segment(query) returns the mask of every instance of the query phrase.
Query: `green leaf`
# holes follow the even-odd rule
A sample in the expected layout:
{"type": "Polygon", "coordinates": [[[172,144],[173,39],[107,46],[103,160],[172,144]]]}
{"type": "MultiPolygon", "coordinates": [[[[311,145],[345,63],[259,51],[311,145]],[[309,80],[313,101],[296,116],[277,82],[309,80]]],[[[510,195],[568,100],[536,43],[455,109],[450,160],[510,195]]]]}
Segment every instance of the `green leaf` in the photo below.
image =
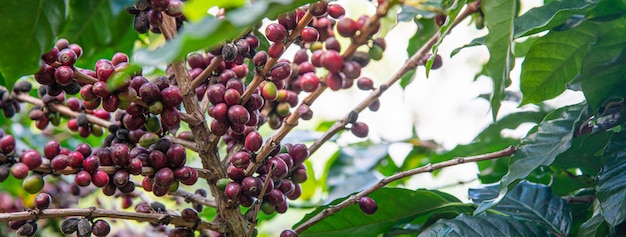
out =
{"type": "Polygon", "coordinates": [[[615,134],[611,139],[605,151],[604,156],[606,161],[597,177],[597,197],[600,202],[602,211],[602,215],[610,227],[615,227],[626,220],[626,131],[623,130],[622,132],[615,134]]]}
{"type": "Polygon", "coordinates": [[[135,62],[145,65],[150,65],[155,66],[163,63],[167,63],[182,58],[191,52],[212,47],[217,45],[227,39],[233,39],[246,31],[266,17],[275,17],[282,13],[292,10],[299,6],[316,1],[317,0],[266,0],[264,1],[257,1],[244,7],[229,11],[225,14],[224,19],[219,20],[209,16],[195,22],[186,25],[177,38],[169,41],[163,46],[152,51],[145,49],[139,50],[134,56],[135,62]]]}
{"type": "MultiPolygon", "coordinates": [[[[448,18],[444,24],[439,27],[439,36],[436,43],[432,46],[432,55],[436,55],[438,51],[439,46],[443,41],[444,38],[449,34],[452,29],[452,24],[455,20],[465,5],[467,0],[452,1],[454,2],[445,1],[441,2],[442,7],[450,5],[446,10],[448,18]]],[[[435,57],[430,57],[426,64],[425,63],[426,71],[425,71],[427,78],[431,68],[434,61],[435,57]]]]}
{"type": "Polygon", "coordinates": [[[378,163],[388,155],[388,150],[389,144],[380,144],[362,143],[340,148],[339,156],[332,164],[327,176],[326,180],[328,184],[329,190],[328,198],[332,200],[349,194],[357,190],[363,189],[371,185],[378,180],[373,171],[378,163]]]}
{"type": "MultiPolygon", "coordinates": [[[[434,19],[421,19],[416,22],[418,28],[415,34],[409,39],[409,43],[407,47],[407,53],[410,57],[414,55],[429,39],[433,35],[437,32],[437,27],[435,26],[434,19]]],[[[404,89],[415,79],[416,75],[416,70],[411,70],[402,77],[400,83],[401,87],[404,89]]]]}
{"type": "Polygon", "coordinates": [[[595,176],[600,170],[602,166],[602,163],[597,161],[601,160],[601,152],[605,147],[612,135],[612,132],[602,132],[604,133],[592,134],[586,134],[582,136],[575,137],[572,142],[572,146],[566,151],[558,155],[551,166],[563,169],[579,168],[583,174],[595,176]]]}
{"type": "Polygon", "coordinates": [[[415,74],[416,70],[414,69],[407,72],[407,73],[403,75],[400,82],[400,86],[404,89],[414,80],[416,76],[415,74]]]}
{"type": "Polygon", "coordinates": [[[540,124],[535,127],[522,141],[516,152],[512,157],[512,162],[509,168],[509,172],[504,176],[500,182],[500,193],[498,198],[481,203],[476,213],[482,212],[498,203],[508,191],[511,185],[526,177],[533,171],[541,166],[547,166],[551,164],[557,156],[565,151],[570,147],[576,123],[578,122],[586,107],[586,103],[581,103],[557,109],[547,115],[540,124]]]}
{"type": "Polygon", "coordinates": [[[192,21],[195,21],[207,16],[207,11],[212,7],[216,6],[220,8],[226,8],[226,9],[242,7],[246,2],[245,0],[216,0],[212,1],[198,0],[192,0],[185,2],[185,8],[182,10],[186,18],[192,21]]]}
{"type": "Polygon", "coordinates": [[[483,37],[476,38],[471,41],[471,42],[460,47],[456,48],[451,52],[450,57],[452,57],[459,53],[462,49],[470,47],[485,45],[485,36],[481,36],[483,37]]]}
{"type": "MultiPolygon", "coordinates": [[[[567,236],[571,225],[572,219],[571,213],[564,200],[552,193],[549,187],[544,185],[522,181],[516,187],[506,194],[499,204],[492,208],[493,209],[507,214],[517,219],[521,219],[525,221],[535,222],[536,224],[549,227],[556,233],[562,236],[567,236]]],[[[499,193],[499,185],[493,185],[478,189],[469,189],[469,196],[475,204],[484,201],[489,200],[497,197],[499,193]]]]}
{"type": "Polygon", "coordinates": [[[546,226],[538,225],[532,222],[521,221],[510,217],[492,214],[477,216],[470,216],[462,214],[451,220],[440,220],[420,234],[419,237],[440,236],[452,237],[481,236],[557,236],[546,226]]]}
{"type": "Polygon", "coordinates": [[[531,47],[540,37],[528,37],[525,41],[521,42],[514,42],[513,54],[517,57],[525,57],[529,51],[531,47]]]}
{"type": "Polygon", "coordinates": [[[590,106],[594,111],[598,111],[602,103],[609,97],[624,97],[624,92],[622,88],[626,87],[626,80],[624,77],[626,71],[623,66],[626,64],[626,16],[618,19],[607,22],[603,22],[597,26],[598,30],[598,37],[596,43],[591,45],[582,62],[581,75],[582,90],[590,106]]]}
{"type": "Polygon", "coordinates": [[[14,83],[22,76],[35,73],[39,70],[40,66],[41,55],[52,49],[56,38],[64,26],[67,15],[67,8],[64,0],[25,0],[23,1],[4,1],[0,10],[0,24],[3,28],[0,32],[0,53],[0,74],[2,74],[0,83],[11,90],[14,83]]]}
{"type": "Polygon", "coordinates": [[[536,103],[556,97],[566,89],[566,84],[570,81],[578,74],[584,54],[586,53],[590,43],[595,40],[595,28],[598,25],[590,23],[591,24],[584,24],[571,30],[561,31],[552,31],[537,40],[530,49],[522,65],[520,88],[524,96],[520,105],[531,103],[536,103]]]}
{"type": "MultiPolygon", "coordinates": [[[[394,188],[382,188],[372,193],[368,196],[375,200],[378,206],[377,212],[372,215],[367,215],[363,213],[357,205],[350,206],[333,215],[322,220],[300,234],[299,237],[310,236],[357,236],[361,237],[370,236],[376,236],[387,231],[398,222],[409,221],[415,216],[429,212],[445,206],[452,203],[460,203],[459,200],[451,200],[449,195],[442,196],[439,192],[435,192],[426,190],[418,190],[414,191],[406,189],[394,188]]],[[[346,199],[345,197],[336,200],[327,205],[319,207],[294,225],[294,227],[299,225],[329,207],[337,204],[346,199]]]]}
{"type": "Polygon", "coordinates": [[[80,66],[87,68],[93,68],[96,61],[102,58],[111,58],[114,53],[119,52],[130,54],[138,35],[134,30],[132,26],[133,22],[133,16],[125,12],[124,7],[129,3],[104,0],[83,1],[81,0],[70,0],[70,15],[67,29],[59,36],[67,39],[71,43],[77,43],[83,48],[83,54],[77,62],[80,66]]]}
{"type": "Polygon", "coordinates": [[[518,38],[524,36],[533,34],[548,30],[565,22],[569,18],[574,15],[583,13],[588,10],[593,8],[597,4],[598,0],[589,1],[571,0],[564,0],[560,1],[552,1],[542,6],[531,9],[524,14],[516,18],[514,22],[515,24],[515,29],[514,38],[518,38]]]}
{"type": "Polygon", "coordinates": [[[512,52],[513,28],[513,20],[515,16],[515,1],[485,1],[482,5],[482,10],[485,14],[485,25],[490,33],[486,36],[485,43],[489,51],[490,57],[485,66],[489,77],[493,79],[493,93],[490,99],[493,120],[495,121],[500,107],[501,102],[505,95],[504,91],[510,80],[510,73],[514,59],[512,52]]]}
{"type": "Polygon", "coordinates": [[[599,201],[596,199],[593,204],[593,210],[594,208],[593,216],[581,225],[579,231],[578,236],[582,237],[597,236],[597,237],[604,236],[608,236],[609,230],[606,222],[602,215],[599,201]]]}

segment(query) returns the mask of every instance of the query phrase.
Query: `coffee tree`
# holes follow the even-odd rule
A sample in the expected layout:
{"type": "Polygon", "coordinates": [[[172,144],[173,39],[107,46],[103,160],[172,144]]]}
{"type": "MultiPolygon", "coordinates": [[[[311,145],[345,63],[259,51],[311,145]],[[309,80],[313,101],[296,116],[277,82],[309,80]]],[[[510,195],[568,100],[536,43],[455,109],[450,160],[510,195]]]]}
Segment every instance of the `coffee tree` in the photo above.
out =
{"type": "Polygon", "coordinates": [[[133,236],[137,234],[179,236],[257,236],[259,226],[292,210],[305,210],[309,213],[273,234],[283,236],[560,236],[587,236],[624,235],[626,212],[626,133],[622,131],[626,82],[626,2],[615,0],[580,1],[576,0],[547,1],[544,5],[520,13],[524,1],[362,1],[376,9],[371,14],[353,18],[340,2],[308,0],[211,1],[147,0],[129,1],[31,0],[5,2],[0,10],[2,33],[0,64],[0,107],[2,111],[0,141],[0,210],[1,232],[24,236],[61,234],[83,236],[133,236]],[[493,90],[483,98],[490,102],[493,122],[471,142],[446,151],[416,137],[394,143],[413,144],[412,151],[398,164],[388,154],[389,143],[376,144],[367,139],[370,127],[358,118],[363,110],[377,111],[388,88],[398,85],[405,89],[413,80],[445,65],[437,48],[443,43],[458,45],[452,56],[469,47],[486,47],[490,56],[479,75],[491,78],[493,90]],[[405,188],[407,177],[465,163],[475,163],[480,171],[477,180],[486,185],[469,190],[469,203],[437,190],[405,188]],[[391,76],[373,79],[361,76],[371,62],[386,56],[386,34],[399,20],[414,23],[419,30],[408,41],[408,60],[391,76]],[[316,117],[311,105],[331,91],[362,90],[370,92],[339,120],[321,123],[322,134],[297,135],[299,123],[316,117]],[[342,144],[323,169],[313,169],[311,155],[340,134],[362,138],[361,143],[342,144]],[[467,43],[447,37],[456,27],[485,28],[486,35],[467,43]],[[554,108],[547,102],[567,90],[582,92],[584,101],[554,108]],[[536,124],[521,140],[503,135],[504,129],[514,129],[525,123],[536,124]],[[520,88],[522,96],[510,91],[512,67],[521,61],[520,88]],[[515,102],[527,109],[499,116],[498,112],[503,101],[515,102]],[[363,177],[374,172],[385,177],[374,181],[363,177]],[[141,229],[131,227],[138,222],[143,224],[141,229]],[[367,164],[351,167],[365,159],[367,164]]]}

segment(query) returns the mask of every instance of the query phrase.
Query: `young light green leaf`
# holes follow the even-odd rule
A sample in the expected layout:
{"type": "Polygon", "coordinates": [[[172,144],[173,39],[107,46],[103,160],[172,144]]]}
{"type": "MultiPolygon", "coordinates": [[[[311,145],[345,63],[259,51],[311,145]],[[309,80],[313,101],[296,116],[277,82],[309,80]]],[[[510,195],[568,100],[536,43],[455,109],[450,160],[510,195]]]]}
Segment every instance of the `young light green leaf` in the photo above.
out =
{"type": "MultiPolygon", "coordinates": [[[[300,237],[307,236],[357,236],[361,237],[370,236],[377,236],[381,233],[384,233],[400,221],[410,221],[412,217],[433,211],[453,203],[461,204],[459,200],[451,201],[449,195],[441,196],[440,193],[426,190],[418,190],[414,191],[406,189],[394,188],[383,188],[372,193],[368,196],[375,200],[378,206],[378,210],[372,215],[367,215],[362,212],[357,205],[350,206],[331,216],[326,218],[299,234],[300,237]]],[[[301,221],[293,226],[297,226],[329,207],[337,204],[346,199],[345,197],[336,200],[327,205],[322,206],[305,216],[301,221]]]]}
{"type": "Polygon", "coordinates": [[[533,44],[528,52],[522,65],[521,80],[520,88],[524,96],[520,105],[532,103],[538,103],[555,97],[562,93],[566,88],[566,84],[574,78],[579,71],[584,54],[586,53],[590,43],[595,40],[595,23],[588,23],[570,30],[562,31],[552,31],[540,38],[533,44]]]}
{"type": "Polygon", "coordinates": [[[548,30],[565,22],[570,17],[576,14],[582,14],[586,11],[593,8],[597,4],[597,0],[592,1],[570,0],[565,0],[561,1],[552,1],[542,6],[531,9],[527,12],[515,19],[514,23],[515,25],[514,39],[548,30]]]}
{"type": "Polygon", "coordinates": [[[164,63],[168,63],[176,59],[182,58],[191,52],[216,46],[226,39],[232,39],[243,33],[266,17],[275,17],[282,13],[292,10],[299,6],[316,1],[317,0],[267,0],[263,1],[256,1],[253,3],[237,9],[229,11],[225,14],[224,19],[218,19],[208,16],[194,23],[187,24],[176,38],[168,42],[163,46],[152,51],[145,49],[139,50],[134,56],[135,62],[144,65],[150,65],[154,66],[164,63]]]}
{"type": "Polygon", "coordinates": [[[499,196],[495,199],[482,202],[475,213],[480,213],[500,202],[511,186],[528,176],[531,172],[541,166],[547,166],[551,164],[557,156],[565,151],[570,147],[576,125],[586,108],[586,102],[564,107],[555,110],[547,115],[540,124],[535,127],[522,141],[516,152],[512,157],[512,162],[509,168],[509,172],[504,176],[500,182],[500,191],[499,196]]]}
{"type": "Polygon", "coordinates": [[[454,237],[477,236],[559,236],[551,232],[550,228],[546,226],[538,225],[533,222],[521,221],[507,216],[491,214],[476,216],[470,216],[462,214],[451,220],[443,219],[438,221],[419,235],[420,237],[441,236],[454,237]]]}
{"type": "MultiPolygon", "coordinates": [[[[558,196],[554,195],[549,186],[522,181],[505,196],[493,209],[507,214],[517,219],[522,219],[526,221],[534,222],[539,225],[547,226],[557,233],[562,236],[567,236],[572,222],[572,218],[571,213],[565,201],[558,196]]],[[[469,189],[469,196],[472,201],[477,204],[483,201],[489,200],[497,197],[499,193],[499,186],[497,184],[478,189],[469,189]]]]}
{"type": "Polygon", "coordinates": [[[596,189],[597,197],[600,202],[601,211],[602,215],[611,228],[623,223],[626,219],[626,131],[622,130],[622,132],[614,134],[607,146],[605,150],[604,157],[606,161],[597,177],[598,184],[596,189]]]}
{"type": "Polygon", "coordinates": [[[0,32],[0,53],[0,73],[3,79],[0,83],[11,90],[14,83],[22,76],[35,73],[39,70],[41,57],[42,55],[52,49],[56,38],[62,29],[66,21],[67,15],[67,8],[64,0],[25,0],[23,1],[4,1],[2,7],[0,7],[0,24],[3,28],[0,32]]]}
{"type": "Polygon", "coordinates": [[[493,82],[493,91],[490,100],[493,120],[495,121],[502,101],[505,95],[504,91],[510,80],[510,72],[515,59],[512,54],[513,32],[514,25],[513,22],[516,14],[515,7],[515,1],[485,1],[482,5],[482,9],[485,15],[485,25],[490,33],[486,36],[485,43],[489,51],[490,57],[486,65],[487,73],[493,82]]]}

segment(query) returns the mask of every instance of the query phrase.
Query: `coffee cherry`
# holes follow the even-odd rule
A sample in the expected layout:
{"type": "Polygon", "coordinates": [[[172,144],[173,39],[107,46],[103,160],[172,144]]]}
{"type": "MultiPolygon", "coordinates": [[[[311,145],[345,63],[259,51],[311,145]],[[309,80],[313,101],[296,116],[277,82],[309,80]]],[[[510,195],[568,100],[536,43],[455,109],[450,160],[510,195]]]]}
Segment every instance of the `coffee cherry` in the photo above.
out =
{"type": "Polygon", "coordinates": [[[156,84],[152,83],[146,83],[141,85],[138,92],[144,102],[149,103],[150,103],[159,99],[160,97],[160,90],[156,84]]]}
{"type": "Polygon", "coordinates": [[[174,181],[174,172],[169,168],[162,168],[157,171],[154,178],[154,185],[156,186],[165,187],[169,187],[174,181]]]}
{"type": "Polygon", "coordinates": [[[337,22],[337,30],[340,35],[344,37],[353,37],[357,30],[357,26],[355,21],[351,19],[346,17],[347,18],[343,18],[337,22]]]}
{"type": "Polygon", "coordinates": [[[37,223],[35,222],[27,222],[18,228],[16,232],[18,236],[29,236],[29,237],[34,235],[37,229],[37,223]]]}
{"type": "Polygon", "coordinates": [[[113,176],[113,180],[112,180],[114,185],[119,188],[119,187],[123,187],[127,185],[129,181],[130,176],[127,170],[118,170],[113,176]]]}
{"type": "Polygon", "coordinates": [[[271,68],[270,74],[273,80],[283,80],[287,78],[291,75],[291,68],[292,70],[290,63],[284,62],[280,62],[271,68]]]}
{"type": "Polygon", "coordinates": [[[308,176],[305,168],[299,168],[295,170],[294,170],[291,175],[291,178],[294,183],[304,183],[308,178],[308,176]]]}
{"type": "Polygon", "coordinates": [[[250,119],[250,115],[248,111],[243,106],[239,105],[235,105],[230,107],[228,111],[228,115],[229,119],[233,124],[242,125],[246,124],[249,120],[250,119]]]}
{"type": "Polygon", "coordinates": [[[250,163],[251,156],[248,152],[244,151],[240,151],[236,153],[231,157],[231,162],[235,167],[240,168],[246,168],[250,163]]]}
{"type": "MultiPolygon", "coordinates": [[[[177,170],[181,170],[185,171],[182,173],[189,173],[188,177],[185,178],[184,176],[182,177],[178,176],[181,177],[176,179],[179,179],[180,183],[187,185],[194,185],[197,181],[199,177],[198,171],[196,169],[189,167],[185,166],[178,169],[177,170]]],[[[175,172],[175,178],[176,176],[176,170],[175,172]]]]}
{"type": "Polygon", "coordinates": [[[264,66],[268,59],[268,56],[266,52],[264,51],[260,51],[256,53],[253,58],[253,64],[257,67],[259,67],[264,66]]]}
{"type": "Polygon", "coordinates": [[[259,132],[255,131],[253,131],[247,134],[244,144],[244,145],[246,149],[253,152],[259,150],[262,145],[263,140],[262,137],[259,132]]]}
{"type": "Polygon", "coordinates": [[[233,180],[237,182],[241,181],[243,180],[245,176],[245,171],[241,168],[237,168],[231,164],[227,167],[226,172],[228,177],[233,180]]]}
{"type": "Polygon", "coordinates": [[[442,60],[442,58],[438,53],[435,57],[434,61],[433,59],[433,65],[432,63],[431,69],[435,70],[440,68],[441,67],[443,63],[442,60]]]}
{"type": "Polygon", "coordinates": [[[130,159],[130,150],[128,146],[124,144],[116,144],[111,147],[111,153],[113,161],[115,164],[121,167],[125,167],[129,163],[130,159]]]}
{"type": "Polygon", "coordinates": [[[173,108],[166,108],[168,107],[164,108],[161,114],[162,123],[170,127],[172,127],[177,126],[180,122],[181,118],[180,114],[177,109],[173,108]]]}
{"type": "Polygon", "coordinates": [[[110,227],[109,223],[104,220],[100,219],[94,222],[92,226],[92,234],[98,237],[102,237],[107,236],[110,232],[110,227]]]}
{"type": "Polygon", "coordinates": [[[79,218],[78,218],[72,217],[74,218],[69,218],[64,220],[61,224],[61,225],[60,229],[62,233],[67,235],[72,234],[77,231],[77,224],[79,220],[79,218]]]}
{"type": "Polygon", "coordinates": [[[268,173],[273,166],[274,169],[272,174],[272,178],[278,179],[282,179],[283,178],[287,175],[288,169],[287,164],[281,159],[275,157],[271,157],[273,158],[270,158],[265,166],[265,172],[268,173]]]}
{"type": "Polygon", "coordinates": [[[358,204],[361,210],[366,214],[371,215],[375,213],[377,209],[377,205],[375,201],[372,198],[365,196],[363,197],[362,197],[358,200],[358,204]]]}
{"type": "Polygon", "coordinates": [[[362,90],[369,90],[373,89],[373,82],[371,79],[363,77],[364,78],[359,78],[357,81],[357,87],[362,90]]]}
{"type": "Polygon", "coordinates": [[[168,87],[164,89],[160,92],[161,96],[161,101],[165,107],[175,107],[181,104],[182,100],[183,100],[182,95],[179,88],[174,86],[172,87],[168,87]]]}
{"type": "Polygon", "coordinates": [[[55,70],[54,77],[57,83],[63,86],[65,86],[71,83],[73,79],[73,71],[71,67],[69,66],[60,66],[55,70]]]}
{"type": "Polygon", "coordinates": [[[42,176],[38,174],[33,174],[26,177],[23,181],[23,186],[24,190],[31,194],[34,194],[42,190],[42,189],[44,185],[44,181],[42,176]]]}
{"type": "Polygon", "coordinates": [[[186,153],[185,149],[182,145],[176,144],[172,144],[169,148],[166,154],[167,159],[168,163],[168,167],[173,168],[178,168],[184,165],[186,161],[186,153]]]}
{"type": "Polygon", "coordinates": [[[42,210],[43,210],[48,208],[51,202],[51,196],[47,193],[39,193],[35,198],[34,200],[35,208],[42,210]]]}
{"type": "Polygon", "coordinates": [[[374,60],[378,61],[378,60],[382,59],[383,55],[383,50],[380,46],[373,44],[368,53],[369,57],[374,60]]]}
{"type": "Polygon", "coordinates": [[[323,15],[327,13],[328,5],[328,3],[324,1],[318,1],[320,2],[312,3],[309,8],[309,12],[314,16],[318,17],[323,15]]]}
{"type": "Polygon", "coordinates": [[[356,136],[362,138],[367,137],[369,130],[368,125],[362,122],[357,122],[353,124],[351,128],[351,132],[356,136]]]}
{"type": "Polygon", "coordinates": [[[81,170],[83,171],[78,172],[75,177],[75,183],[79,186],[84,187],[88,186],[91,182],[91,176],[87,171],[81,170]]]}
{"type": "Polygon", "coordinates": [[[1,138],[0,139],[0,150],[1,152],[6,154],[10,153],[14,150],[15,146],[15,138],[11,135],[6,135],[1,138]]]}
{"type": "MultiPolygon", "coordinates": [[[[130,180],[127,184],[121,187],[118,187],[119,191],[126,194],[132,193],[135,189],[135,183],[131,181],[130,180]]],[[[132,199],[126,198],[124,198],[123,201],[123,208],[127,208],[131,206],[132,204],[132,199]],[[125,203],[127,204],[124,204],[125,203]]]]}
{"type": "Polygon", "coordinates": [[[170,3],[170,0],[150,0],[150,1],[152,8],[158,11],[165,11],[168,7],[170,3]]]}
{"type": "Polygon", "coordinates": [[[268,49],[268,56],[274,58],[280,58],[280,57],[283,53],[285,49],[285,45],[282,43],[276,42],[278,43],[272,43],[268,49]]]}
{"type": "Polygon", "coordinates": [[[344,84],[343,81],[344,81],[340,74],[338,73],[328,73],[325,78],[325,81],[328,87],[332,90],[336,91],[342,88],[344,84]]]}
{"type": "Polygon", "coordinates": [[[259,195],[263,186],[263,183],[260,178],[256,177],[246,177],[242,180],[241,184],[243,193],[249,196],[255,197],[259,195]]]}
{"type": "Polygon", "coordinates": [[[66,66],[72,66],[75,64],[77,57],[76,53],[71,49],[67,48],[66,48],[59,51],[57,60],[63,65],[66,66]]]}
{"type": "Polygon", "coordinates": [[[287,32],[286,28],[282,25],[277,23],[272,23],[267,26],[265,30],[265,34],[268,40],[272,42],[279,42],[283,41],[286,37],[287,36],[287,32]]]}
{"type": "Polygon", "coordinates": [[[238,50],[236,45],[232,43],[228,43],[223,46],[221,51],[221,55],[225,63],[226,62],[230,62],[235,61],[238,55],[238,50]]]}
{"type": "Polygon", "coordinates": [[[320,35],[318,30],[312,27],[306,27],[302,30],[301,37],[304,42],[310,43],[314,42],[318,40],[320,35]]]}
{"type": "Polygon", "coordinates": [[[97,187],[102,187],[106,186],[109,182],[110,179],[108,174],[105,172],[101,170],[98,170],[94,172],[91,178],[92,183],[97,187]]]}
{"type": "Polygon", "coordinates": [[[77,226],[77,236],[80,237],[87,237],[91,236],[91,232],[92,230],[91,225],[88,219],[86,218],[82,218],[78,221],[77,226]]]}
{"type": "Polygon", "coordinates": [[[319,86],[320,82],[320,80],[312,71],[301,76],[300,81],[300,86],[304,92],[312,92],[316,90],[319,86]]]}
{"type": "MultiPolygon", "coordinates": [[[[110,77],[115,71],[115,66],[122,62],[117,62],[118,64],[113,64],[113,62],[107,60],[101,59],[96,63],[95,72],[96,70],[96,75],[99,80],[103,82],[107,82],[110,77]]],[[[122,60],[120,59],[115,59],[118,60],[122,60]]]]}
{"type": "Polygon", "coordinates": [[[181,215],[182,220],[186,222],[192,222],[194,223],[199,220],[198,213],[198,212],[191,208],[186,208],[182,210],[181,215]]]}
{"type": "Polygon", "coordinates": [[[0,182],[4,182],[8,177],[10,172],[8,167],[6,165],[2,165],[1,167],[0,165],[0,182]]]}
{"type": "Polygon", "coordinates": [[[290,229],[285,229],[287,230],[282,231],[280,235],[280,237],[298,237],[298,234],[294,231],[290,229]]]}
{"type": "Polygon", "coordinates": [[[42,163],[42,159],[40,154],[36,151],[34,150],[30,150],[25,152],[20,156],[20,161],[28,166],[29,169],[32,170],[39,167],[42,163]]]}
{"type": "Polygon", "coordinates": [[[241,193],[241,186],[239,183],[233,182],[229,182],[231,183],[227,184],[224,191],[227,198],[231,200],[238,200],[241,193]]]}
{"type": "Polygon", "coordinates": [[[27,165],[23,163],[15,163],[15,164],[11,166],[11,173],[15,178],[19,179],[23,179],[27,177],[29,169],[27,165]]]}

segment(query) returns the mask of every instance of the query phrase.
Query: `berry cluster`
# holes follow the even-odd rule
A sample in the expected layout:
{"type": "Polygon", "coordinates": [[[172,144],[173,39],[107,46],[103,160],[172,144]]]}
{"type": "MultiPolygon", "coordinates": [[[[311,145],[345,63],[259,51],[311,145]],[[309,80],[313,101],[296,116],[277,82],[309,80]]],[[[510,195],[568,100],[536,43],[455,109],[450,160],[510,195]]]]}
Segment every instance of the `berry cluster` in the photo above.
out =
{"type": "Polygon", "coordinates": [[[132,6],[130,6],[126,9],[128,13],[134,15],[134,30],[141,34],[145,33],[149,30],[154,33],[161,33],[159,26],[163,20],[162,12],[168,15],[176,18],[177,29],[178,28],[182,27],[182,24],[185,19],[182,13],[182,9],[184,4],[182,0],[139,0],[132,6]]]}
{"type": "Polygon", "coordinates": [[[41,56],[44,63],[37,74],[34,77],[37,82],[48,87],[47,89],[47,93],[53,96],[59,95],[60,93],[64,91],[69,94],[77,94],[81,87],[79,82],[75,80],[75,69],[74,65],[83,52],[81,47],[76,44],[71,44],[65,39],[59,39],[56,43],[52,50],[41,56]]]}
{"type": "Polygon", "coordinates": [[[79,237],[88,237],[92,235],[99,237],[103,237],[109,234],[111,229],[109,224],[107,221],[100,219],[94,221],[87,218],[80,218],[73,217],[64,220],[61,224],[61,232],[67,235],[75,233],[79,237]]]}

